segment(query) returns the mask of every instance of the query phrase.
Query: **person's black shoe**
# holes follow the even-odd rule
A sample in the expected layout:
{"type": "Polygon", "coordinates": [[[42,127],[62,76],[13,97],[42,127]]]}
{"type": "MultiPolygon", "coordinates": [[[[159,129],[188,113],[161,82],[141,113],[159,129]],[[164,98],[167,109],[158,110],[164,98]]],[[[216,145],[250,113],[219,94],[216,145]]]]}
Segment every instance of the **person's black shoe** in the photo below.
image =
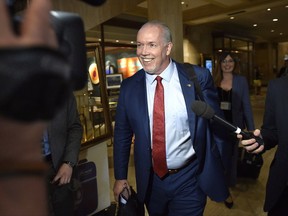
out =
{"type": "Polygon", "coordinates": [[[226,200],[224,202],[225,206],[230,209],[233,207],[234,203],[233,204],[233,199],[231,195],[231,193],[226,200]]]}
{"type": "Polygon", "coordinates": [[[231,202],[229,202],[225,200],[224,203],[227,208],[231,209],[233,207],[234,203],[233,201],[231,202]]]}

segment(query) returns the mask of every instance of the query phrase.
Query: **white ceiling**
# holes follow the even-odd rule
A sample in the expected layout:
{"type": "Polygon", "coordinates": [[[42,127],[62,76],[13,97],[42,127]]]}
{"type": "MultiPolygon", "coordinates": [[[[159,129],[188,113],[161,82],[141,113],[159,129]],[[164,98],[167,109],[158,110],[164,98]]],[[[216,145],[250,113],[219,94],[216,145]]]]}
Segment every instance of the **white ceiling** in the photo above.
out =
{"type": "Polygon", "coordinates": [[[191,25],[208,24],[212,24],[220,26],[227,30],[233,31],[234,28],[240,29],[250,32],[259,39],[273,40],[277,41],[281,40],[288,41],[288,29],[286,23],[288,20],[288,7],[288,1],[286,0],[183,0],[183,13],[184,23],[191,25]],[[278,22],[273,22],[272,18],[278,18],[278,22]],[[231,16],[235,16],[233,20],[230,19],[231,16]],[[269,7],[272,11],[266,11],[269,7]],[[257,24],[257,27],[253,27],[253,24],[257,24]],[[199,13],[199,11],[204,11],[206,12],[199,13]],[[274,29],[274,33],[270,31],[274,29]]]}
{"type": "MultiPolygon", "coordinates": [[[[182,9],[183,7],[183,23],[190,26],[201,25],[216,26],[226,32],[232,33],[235,32],[241,32],[244,34],[250,34],[259,41],[268,41],[277,42],[288,41],[288,28],[286,23],[288,20],[288,0],[183,0],[182,9]],[[272,21],[273,18],[278,18],[277,22],[272,21]],[[229,18],[234,15],[234,20],[229,18]],[[267,7],[271,9],[271,11],[267,11],[267,7]],[[253,24],[257,24],[257,27],[253,27],[253,24]]],[[[147,20],[147,1],[144,1],[132,10],[120,15],[118,18],[131,20],[139,22],[147,20]]],[[[106,30],[105,38],[116,39],[117,35],[113,30],[114,27],[109,26],[105,26],[105,32],[106,30]]],[[[137,30],[121,31],[118,29],[117,33],[121,32],[121,37],[125,39],[125,33],[133,34],[137,30]]],[[[89,34],[93,35],[93,30],[91,30],[89,34]]],[[[96,28],[94,33],[97,31],[96,28]]]]}
{"type": "Polygon", "coordinates": [[[281,41],[288,41],[288,29],[286,23],[288,19],[288,1],[286,0],[239,0],[195,0],[203,5],[199,7],[194,5],[194,0],[184,0],[188,5],[187,9],[183,9],[183,13],[184,23],[191,25],[210,24],[220,26],[225,30],[229,30],[233,32],[234,29],[250,33],[260,40],[281,41]],[[197,13],[197,11],[202,11],[206,8],[206,13],[197,13]],[[274,18],[278,18],[277,22],[272,21],[274,18]],[[185,14],[192,14],[196,14],[191,16],[185,14]],[[229,18],[233,16],[233,21],[229,18]],[[272,10],[267,11],[268,7],[272,10]],[[258,26],[253,27],[254,23],[258,26]]]}

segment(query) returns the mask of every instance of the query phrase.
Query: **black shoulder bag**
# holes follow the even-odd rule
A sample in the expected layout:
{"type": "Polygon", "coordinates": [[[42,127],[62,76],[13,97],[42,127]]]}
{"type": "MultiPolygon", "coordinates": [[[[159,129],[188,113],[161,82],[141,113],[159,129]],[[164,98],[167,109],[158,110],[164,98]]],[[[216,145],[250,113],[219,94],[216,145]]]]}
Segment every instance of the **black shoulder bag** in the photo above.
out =
{"type": "Polygon", "coordinates": [[[186,70],[187,73],[189,78],[195,85],[196,92],[198,96],[201,101],[204,101],[203,93],[202,93],[200,85],[197,79],[197,77],[195,73],[193,64],[188,63],[184,63],[183,65],[186,70]]]}

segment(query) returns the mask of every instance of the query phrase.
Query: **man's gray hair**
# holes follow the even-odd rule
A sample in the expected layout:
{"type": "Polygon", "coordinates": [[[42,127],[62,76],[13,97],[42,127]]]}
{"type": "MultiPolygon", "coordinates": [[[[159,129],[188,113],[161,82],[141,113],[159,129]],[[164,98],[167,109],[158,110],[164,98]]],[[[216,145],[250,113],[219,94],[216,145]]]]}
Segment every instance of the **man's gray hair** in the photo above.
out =
{"type": "Polygon", "coordinates": [[[172,42],[172,36],[171,32],[169,28],[165,23],[158,20],[152,20],[147,22],[140,28],[146,27],[144,26],[150,25],[157,26],[161,28],[163,32],[164,39],[166,43],[172,42]]]}

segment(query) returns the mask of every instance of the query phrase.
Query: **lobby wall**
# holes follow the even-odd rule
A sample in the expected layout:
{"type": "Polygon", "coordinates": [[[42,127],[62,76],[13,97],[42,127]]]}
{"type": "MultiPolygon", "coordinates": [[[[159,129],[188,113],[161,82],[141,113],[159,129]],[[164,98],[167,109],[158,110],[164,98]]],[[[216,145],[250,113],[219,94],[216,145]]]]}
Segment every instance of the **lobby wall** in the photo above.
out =
{"type": "Polygon", "coordinates": [[[201,63],[201,55],[205,54],[206,55],[211,55],[212,57],[213,51],[213,47],[212,43],[213,43],[211,32],[213,31],[213,29],[208,27],[200,26],[191,27],[185,26],[184,29],[183,49],[184,57],[184,62],[188,62],[193,64],[200,65],[201,63]]]}

